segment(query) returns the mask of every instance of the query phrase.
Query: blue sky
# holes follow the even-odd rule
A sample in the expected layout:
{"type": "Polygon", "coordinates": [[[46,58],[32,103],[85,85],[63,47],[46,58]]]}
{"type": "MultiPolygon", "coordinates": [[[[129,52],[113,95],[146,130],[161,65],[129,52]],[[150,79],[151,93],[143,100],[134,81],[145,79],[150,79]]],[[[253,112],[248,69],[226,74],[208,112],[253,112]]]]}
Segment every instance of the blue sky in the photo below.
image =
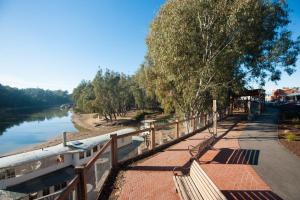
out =
{"type": "MultiPolygon", "coordinates": [[[[83,79],[92,79],[97,71],[99,66],[132,75],[143,61],[146,50],[145,40],[148,33],[149,25],[165,0],[100,0],[90,1],[80,0],[76,1],[72,0],[22,0],[0,0],[0,83],[16,87],[37,87],[51,89],[62,89],[71,91],[83,79]]],[[[290,77],[284,75],[277,85],[268,83],[265,89],[270,90],[276,87],[291,86],[300,86],[300,63],[298,60],[297,65],[298,71],[290,77]]],[[[292,0],[288,3],[294,11],[290,14],[292,22],[290,26],[294,33],[294,37],[300,34],[300,1],[292,0]]]]}

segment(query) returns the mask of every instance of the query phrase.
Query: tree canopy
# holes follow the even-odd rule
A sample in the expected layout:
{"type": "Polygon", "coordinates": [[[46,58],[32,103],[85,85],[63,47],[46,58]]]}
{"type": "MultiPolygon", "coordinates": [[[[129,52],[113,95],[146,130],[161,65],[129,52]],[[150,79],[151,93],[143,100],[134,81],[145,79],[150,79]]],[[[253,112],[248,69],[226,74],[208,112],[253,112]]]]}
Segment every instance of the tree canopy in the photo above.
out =
{"type": "Polygon", "coordinates": [[[142,81],[144,73],[139,72],[133,76],[129,76],[124,74],[108,70],[104,72],[100,69],[92,81],[82,81],[74,90],[72,95],[76,106],[76,109],[83,112],[95,112],[100,114],[108,120],[116,119],[116,116],[124,116],[130,110],[134,108],[144,109],[147,108],[156,108],[158,104],[155,98],[146,96],[146,91],[140,84],[142,81]]]}
{"type": "Polygon", "coordinates": [[[168,0],[162,7],[150,26],[150,30],[147,40],[148,51],[144,62],[139,69],[133,76],[129,76],[108,70],[104,72],[100,69],[92,81],[83,81],[78,87],[74,89],[73,96],[77,109],[86,112],[97,112],[110,119],[118,115],[125,115],[128,110],[134,108],[161,107],[167,112],[175,112],[186,117],[208,111],[211,107],[212,99],[217,99],[220,107],[227,105],[232,93],[236,93],[248,87],[250,82],[256,82],[262,85],[268,80],[275,81],[279,80],[283,70],[290,75],[295,71],[295,63],[300,50],[299,39],[295,40],[291,39],[291,33],[287,28],[289,21],[289,10],[287,4],[283,1],[261,0],[168,0]]]}
{"type": "Polygon", "coordinates": [[[41,106],[58,105],[71,102],[71,100],[67,91],[55,90],[57,91],[45,90],[37,88],[19,89],[10,87],[8,86],[4,86],[0,84],[0,108],[11,108],[22,107],[41,106]]]}
{"type": "Polygon", "coordinates": [[[230,92],[246,87],[249,81],[258,81],[262,86],[267,78],[273,81],[279,80],[282,70],[292,75],[299,50],[299,37],[297,41],[291,40],[291,33],[287,28],[289,21],[287,3],[264,0],[169,0],[162,7],[152,23],[147,41],[148,49],[148,61],[147,73],[152,86],[150,90],[154,92],[165,110],[174,110],[187,116],[196,114],[207,109],[214,98],[225,104],[230,92]]]}

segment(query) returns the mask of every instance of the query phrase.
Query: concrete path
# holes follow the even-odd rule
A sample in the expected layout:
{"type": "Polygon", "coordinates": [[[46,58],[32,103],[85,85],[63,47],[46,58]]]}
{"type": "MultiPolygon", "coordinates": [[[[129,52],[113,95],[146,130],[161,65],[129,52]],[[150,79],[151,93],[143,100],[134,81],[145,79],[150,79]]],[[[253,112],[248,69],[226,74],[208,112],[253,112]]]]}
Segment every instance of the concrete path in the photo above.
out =
{"type": "Polygon", "coordinates": [[[252,165],[255,170],[266,182],[271,188],[273,192],[280,196],[282,199],[291,200],[300,200],[300,158],[291,153],[279,143],[277,135],[277,123],[278,111],[273,108],[267,108],[267,112],[250,123],[245,123],[245,126],[239,138],[239,144],[242,149],[255,150],[259,152],[258,160],[256,164],[252,165]]]}

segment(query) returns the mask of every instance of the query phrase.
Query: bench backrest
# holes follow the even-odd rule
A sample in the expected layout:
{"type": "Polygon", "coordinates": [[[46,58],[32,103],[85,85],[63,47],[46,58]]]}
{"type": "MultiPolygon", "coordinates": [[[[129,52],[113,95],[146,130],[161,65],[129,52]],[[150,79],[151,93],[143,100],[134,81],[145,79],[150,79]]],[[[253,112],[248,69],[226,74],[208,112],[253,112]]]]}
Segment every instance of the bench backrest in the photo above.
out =
{"type": "Polygon", "coordinates": [[[193,161],[193,162],[190,169],[190,175],[197,188],[198,188],[201,193],[201,194],[205,200],[226,200],[226,198],[211,180],[206,174],[200,166],[197,161],[193,161]]]}

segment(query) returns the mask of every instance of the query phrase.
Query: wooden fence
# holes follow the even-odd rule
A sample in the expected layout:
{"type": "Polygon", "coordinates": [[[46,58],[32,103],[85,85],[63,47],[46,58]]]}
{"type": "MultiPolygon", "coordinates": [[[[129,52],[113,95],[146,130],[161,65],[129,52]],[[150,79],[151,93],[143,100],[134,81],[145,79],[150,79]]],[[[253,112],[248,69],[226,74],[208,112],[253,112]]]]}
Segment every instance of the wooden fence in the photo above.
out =
{"type": "MultiPolygon", "coordinates": [[[[207,115],[202,115],[188,119],[182,120],[176,120],[173,122],[161,125],[156,126],[153,123],[150,128],[139,130],[122,135],[112,134],[110,138],[94,157],[86,164],[75,168],[76,172],[76,176],[69,183],[66,188],[64,188],[56,200],[64,200],[69,199],[73,200],[75,199],[84,200],[91,199],[88,195],[90,189],[87,185],[89,174],[88,176],[88,171],[91,171],[95,165],[95,163],[99,161],[99,158],[105,154],[109,149],[111,154],[109,158],[110,166],[107,167],[108,172],[101,183],[104,183],[108,176],[110,175],[111,169],[117,169],[120,163],[124,163],[124,161],[137,157],[145,153],[143,150],[139,155],[134,155],[129,158],[126,158],[122,160],[118,158],[120,148],[118,148],[118,140],[126,137],[139,136],[142,134],[149,133],[148,136],[150,140],[150,144],[146,151],[154,151],[162,145],[157,139],[158,133],[163,133],[163,131],[171,130],[173,137],[168,137],[172,139],[162,140],[164,145],[175,140],[180,141],[182,137],[183,139],[211,125],[213,120],[213,129],[212,134],[216,134],[216,127],[217,120],[223,118],[229,114],[228,109],[220,111],[218,115],[215,108],[216,104],[214,102],[213,110],[215,114],[207,115]],[[181,131],[183,127],[186,129],[187,133],[181,131]]],[[[98,198],[102,190],[102,185],[95,187],[97,194],[91,198],[98,198]]],[[[97,169],[93,170],[97,172],[97,169]]]]}

